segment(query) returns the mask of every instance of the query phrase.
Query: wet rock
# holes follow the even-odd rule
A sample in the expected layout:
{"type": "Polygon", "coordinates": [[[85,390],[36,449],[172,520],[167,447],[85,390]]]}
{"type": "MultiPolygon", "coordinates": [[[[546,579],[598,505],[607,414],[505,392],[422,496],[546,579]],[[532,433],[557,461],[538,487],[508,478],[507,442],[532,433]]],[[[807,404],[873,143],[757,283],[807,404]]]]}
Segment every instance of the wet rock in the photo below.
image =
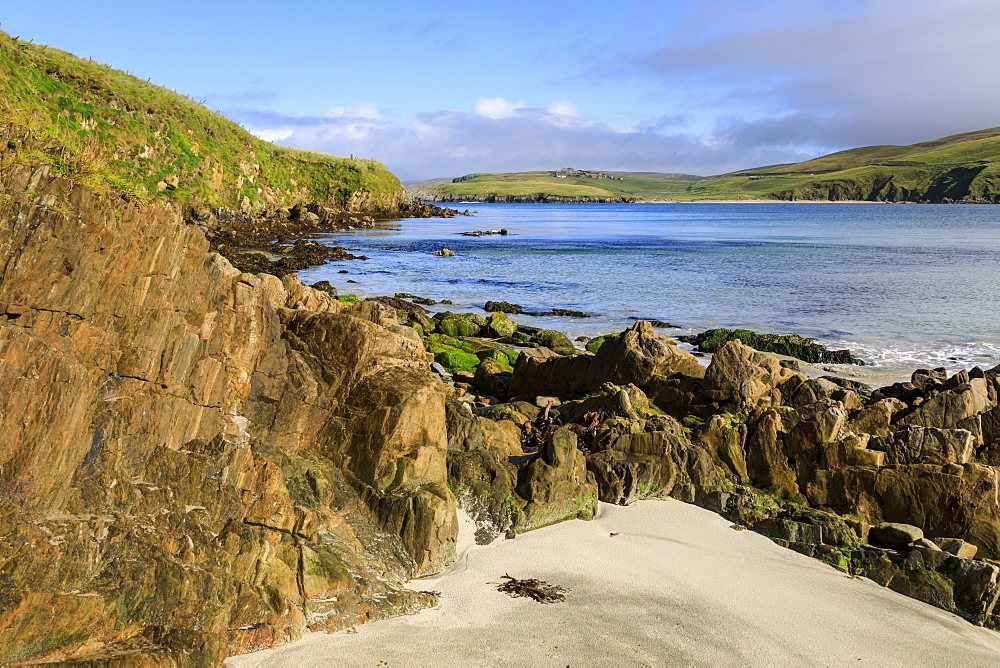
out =
{"type": "Polygon", "coordinates": [[[469,313],[453,313],[446,311],[435,314],[432,318],[435,323],[437,332],[452,337],[474,337],[478,335],[486,323],[484,319],[477,315],[469,313]]]}
{"type": "Polygon", "coordinates": [[[454,257],[456,253],[452,250],[447,248],[442,248],[441,250],[430,253],[435,256],[444,257],[454,257]]]}
{"type": "Polygon", "coordinates": [[[484,306],[484,310],[491,313],[497,312],[509,314],[517,314],[523,312],[523,307],[520,305],[502,301],[487,301],[484,306]]]}
{"type": "Polygon", "coordinates": [[[824,346],[812,339],[796,335],[762,334],[748,330],[738,329],[734,330],[719,328],[706,331],[694,336],[684,337],[684,341],[694,344],[702,352],[715,352],[731,341],[738,341],[759,351],[769,352],[796,358],[810,363],[865,364],[862,360],[855,357],[848,350],[830,351],[824,346]]]}
{"type": "Polygon", "coordinates": [[[510,337],[517,331],[518,325],[509,319],[504,312],[499,311],[491,313],[487,321],[485,335],[494,338],[499,338],[510,337]]]}

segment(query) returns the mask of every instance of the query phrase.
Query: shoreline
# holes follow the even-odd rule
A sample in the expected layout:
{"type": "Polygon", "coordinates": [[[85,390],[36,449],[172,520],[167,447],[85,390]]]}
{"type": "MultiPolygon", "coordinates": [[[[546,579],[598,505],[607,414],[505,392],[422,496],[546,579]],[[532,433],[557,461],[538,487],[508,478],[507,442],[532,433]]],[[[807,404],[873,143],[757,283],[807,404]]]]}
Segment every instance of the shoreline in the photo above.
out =
{"type": "Polygon", "coordinates": [[[877,665],[988,665],[1000,654],[1000,633],[969,624],[962,618],[891,591],[867,579],[853,578],[816,560],[784,548],[751,531],[734,531],[729,521],[709,511],[673,499],[638,501],[627,507],[603,504],[593,521],[568,521],[482,546],[472,545],[468,520],[461,526],[459,559],[442,574],[410,582],[410,588],[441,591],[439,607],[333,634],[313,633],[294,643],[225,660],[232,667],[354,665],[554,665],[842,665],[861,662],[877,665]],[[569,589],[565,601],[544,605],[495,591],[505,573],[517,578],[537,578],[569,589]]]}
{"type": "MultiPolygon", "coordinates": [[[[579,262],[588,263],[594,258],[597,283],[584,283],[586,276],[571,266],[566,274],[548,273],[524,251],[552,244],[569,243],[559,227],[534,226],[534,220],[578,219],[571,206],[542,209],[519,205],[510,207],[485,205],[477,214],[481,222],[437,221],[398,221],[376,235],[392,237],[395,248],[368,233],[331,235],[326,241],[372,256],[366,263],[337,263],[334,270],[308,270],[302,277],[308,283],[327,279],[345,294],[362,289],[371,294],[390,295],[401,291],[437,300],[450,299],[456,303],[448,310],[482,313],[484,299],[499,299],[520,303],[533,310],[560,308],[585,311],[594,316],[585,320],[513,318],[525,324],[560,330],[572,338],[619,332],[638,318],[666,320],[683,327],[660,332],[668,336],[695,334],[713,328],[744,328],[763,333],[796,334],[811,337],[833,349],[848,348],[873,365],[859,371],[874,384],[907,379],[916,369],[945,367],[950,373],[979,366],[985,370],[1000,363],[1000,344],[980,327],[964,327],[964,321],[942,325],[937,317],[926,318],[927,328],[915,318],[878,319],[890,309],[874,301],[875,327],[851,308],[844,319],[835,313],[821,323],[812,313],[812,303],[785,314],[780,307],[757,308],[764,293],[743,287],[763,278],[748,270],[735,278],[733,295],[719,299],[729,279],[708,267],[708,301],[700,300],[697,284],[683,285],[692,281],[696,271],[681,270],[676,260],[670,267],[680,277],[669,286],[677,295],[650,301],[651,292],[641,289],[634,303],[615,291],[623,281],[603,278],[613,275],[613,254],[596,251],[604,248],[593,234],[586,240],[595,251],[581,251],[579,262]],[[513,233],[505,240],[451,238],[464,230],[482,226],[507,227],[513,233]],[[444,245],[458,252],[458,258],[438,261],[426,254],[444,245]],[[537,273],[519,274],[505,268],[509,254],[511,266],[524,267],[537,273]],[[701,301],[705,307],[689,308],[686,301],[701,301]],[[489,269],[489,261],[502,258],[497,269],[489,269]],[[352,276],[337,276],[337,269],[350,270],[352,276]],[[527,233],[542,241],[519,239],[527,233]],[[343,284],[344,277],[360,283],[343,284]]],[[[680,245],[693,244],[691,252],[699,251],[703,236],[699,221],[705,214],[679,206],[668,216],[680,216],[682,225],[692,225],[693,232],[679,231],[680,245]]],[[[873,287],[860,278],[856,287],[854,279],[840,279],[828,272],[841,309],[846,293],[865,288],[878,297],[895,286],[875,283],[873,287]]],[[[827,206],[812,209],[821,220],[858,213],[858,218],[879,217],[892,210],[844,207],[844,213],[826,214],[827,206]]],[[[888,303],[896,314],[906,314],[915,300],[900,298],[888,303]]],[[[779,277],[775,283],[778,302],[796,287],[779,277]]],[[[661,214],[633,208],[635,221],[660,220],[661,214]]],[[[607,216],[596,205],[580,215],[583,222],[607,216]]],[[[780,220],[797,219],[790,208],[778,207],[771,209],[780,220]]],[[[571,232],[589,233],[589,221],[573,225],[571,232]]],[[[934,281],[917,276],[917,287],[934,287],[934,281]]],[[[752,206],[732,215],[757,217],[752,206]]],[[[769,244],[765,249],[777,259],[781,246],[769,244]]],[[[846,245],[834,247],[836,253],[851,253],[846,245]]],[[[860,369],[844,369],[844,375],[854,377],[860,369]]],[[[923,206],[920,219],[935,215],[923,206]]],[[[905,209],[892,218],[912,218],[905,209]]],[[[633,216],[618,208],[623,219],[633,220],[633,216]]],[[[800,246],[789,245],[789,250],[798,253],[800,246]]],[[[960,302],[960,314],[970,311],[960,302]]],[[[759,235],[750,236],[751,245],[759,235]]],[[[839,272],[839,265],[828,268],[839,272]]]]}

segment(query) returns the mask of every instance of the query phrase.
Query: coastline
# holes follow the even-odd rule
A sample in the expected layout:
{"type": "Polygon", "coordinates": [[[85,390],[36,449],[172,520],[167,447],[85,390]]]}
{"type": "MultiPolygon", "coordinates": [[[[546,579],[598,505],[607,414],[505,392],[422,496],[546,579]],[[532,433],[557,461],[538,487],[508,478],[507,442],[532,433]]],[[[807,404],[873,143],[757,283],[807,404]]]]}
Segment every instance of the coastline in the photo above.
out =
{"type": "Polygon", "coordinates": [[[820,562],[777,545],[755,532],[733,530],[729,521],[709,511],[671,499],[639,501],[626,508],[602,503],[596,520],[568,521],[484,546],[471,545],[469,521],[461,524],[459,559],[441,575],[410,582],[410,588],[442,592],[438,608],[333,634],[313,633],[290,645],[227,659],[226,666],[423,665],[847,665],[987,665],[1000,656],[1000,634],[968,623],[962,618],[901,595],[865,579],[853,578],[820,562]],[[565,601],[544,605],[495,591],[505,573],[517,578],[538,578],[568,588],[565,601]]]}
{"type": "MultiPolygon", "coordinates": [[[[1000,239],[983,229],[984,247],[971,249],[950,242],[936,224],[941,208],[813,207],[808,216],[798,207],[727,207],[706,202],[706,207],[534,207],[530,205],[485,205],[476,211],[480,220],[409,221],[371,231],[331,235],[326,241],[372,257],[364,263],[337,263],[335,268],[307,270],[301,277],[308,283],[326,279],[345,294],[361,289],[370,294],[409,293],[432,299],[454,301],[447,310],[479,313],[486,299],[515,302],[533,310],[568,309],[590,313],[587,319],[545,318],[514,319],[525,324],[563,331],[572,339],[620,332],[638,318],[668,321],[682,328],[661,331],[666,336],[689,335],[719,327],[808,336],[834,349],[848,348],[874,366],[843,370],[853,378],[860,372],[874,384],[907,379],[914,369],[945,367],[950,373],[975,367],[990,368],[1000,362],[1000,343],[977,314],[997,301],[986,289],[991,280],[983,271],[998,253],[1000,239]],[[885,218],[919,240],[915,246],[902,246],[867,222],[847,227],[848,232],[831,237],[829,227],[810,221],[865,220],[885,218]],[[918,295],[954,294],[948,308],[927,309],[918,295]],[[473,238],[459,234],[478,227],[510,230],[510,236],[473,238]],[[969,277],[973,288],[957,292],[947,277],[958,271],[969,277]],[[933,253],[954,269],[950,274],[924,264],[926,253],[933,253]],[[428,256],[446,245],[458,255],[445,261],[428,256]],[[611,219],[633,227],[638,233],[633,243],[611,219]],[[651,280],[637,283],[629,279],[635,271],[652,271],[651,280]],[[807,271],[813,279],[801,281],[795,271],[807,271]],[[658,226],[661,220],[671,223],[664,233],[658,226]],[[760,249],[761,261],[748,261],[760,249]],[[774,217],[777,227],[762,224],[774,217]],[[857,251],[871,243],[872,251],[857,251]],[[742,217],[751,223],[740,228],[742,217]]],[[[968,209],[951,209],[947,219],[965,220],[968,209]]]]}

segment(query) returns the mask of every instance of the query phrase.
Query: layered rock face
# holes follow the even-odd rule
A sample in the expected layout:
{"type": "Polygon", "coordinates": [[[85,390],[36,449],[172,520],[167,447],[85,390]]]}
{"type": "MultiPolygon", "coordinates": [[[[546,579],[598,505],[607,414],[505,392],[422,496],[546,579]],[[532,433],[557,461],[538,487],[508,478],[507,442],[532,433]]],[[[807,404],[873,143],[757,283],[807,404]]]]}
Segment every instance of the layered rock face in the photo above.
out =
{"type": "Polygon", "coordinates": [[[243,274],[209,251],[204,232],[171,207],[137,208],[49,175],[47,168],[10,167],[0,175],[5,194],[0,202],[0,388],[0,592],[0,663],[45,659],[102,661],[125,657],[140,663],[211,664],[221,658],[295,639],[306,629],[334,629],[431,605],[434,597],[399,587],[402,580],[439,569],[453,557],[456,528],[454,499],[446,484],[446,430],[443,387],[426,369],[430,359],[411,329],[398,326],[393,312],[369,303],[348,308],[290,277],[243,274]]]}

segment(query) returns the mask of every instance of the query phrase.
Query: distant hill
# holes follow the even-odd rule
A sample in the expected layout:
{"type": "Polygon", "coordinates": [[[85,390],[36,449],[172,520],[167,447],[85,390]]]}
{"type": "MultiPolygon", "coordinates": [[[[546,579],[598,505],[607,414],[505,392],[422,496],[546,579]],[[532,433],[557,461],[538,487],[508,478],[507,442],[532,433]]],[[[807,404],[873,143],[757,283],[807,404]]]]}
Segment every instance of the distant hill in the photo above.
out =
{"type": "Polygon", "coordinates": [[[687,187],[703,177],[674,173],[598,171],[565,168],[560,170],[511,173],[475,173],[451,179],[439,179],[407,184],[407,189],[412,196],[423,201],[442,202],[481,201],[526,202],[542,201],[625,202],[644,200],[672,199],[685,192],[687,187]]]}
{"type": "Polygon", "coordinates": [[[1000,203],[1000,127],[959,134],[906,146],[884,145],[846,150],[798,163],[759,167],[706,178],[691,175],[644,172],[586,172],[579,170],[468,175],[451,180],[440,179],[408,185],[409,193],[426,201],[642,201],[775,200],[1000,203]]]}
{"type": "Polygon", "coordinates": [[[336,207],[392,208],[406,197],[399,180],[377,161],[349,158],[278,146],[257,138],[233,122],[182,95],[106,66],[56,49],[21,41],[0,31],[0,168],[10,164],[48,164],[52,172],[101,191],[109,188],[137,201],[162,200],[251,211],[270,206],[289,206],[303,200],[336,207]]]}
{"type": "Polygon", "coordinates": [[[1000,127],[960,134],[907,146],[883,145],[852,149],[793,164],[756,168],[709,178],[690,185],[685,200],[728,199],[824,200],[829,201],[853,200],[901,202],[969,202],[1000,203],[1000,127]]]}

